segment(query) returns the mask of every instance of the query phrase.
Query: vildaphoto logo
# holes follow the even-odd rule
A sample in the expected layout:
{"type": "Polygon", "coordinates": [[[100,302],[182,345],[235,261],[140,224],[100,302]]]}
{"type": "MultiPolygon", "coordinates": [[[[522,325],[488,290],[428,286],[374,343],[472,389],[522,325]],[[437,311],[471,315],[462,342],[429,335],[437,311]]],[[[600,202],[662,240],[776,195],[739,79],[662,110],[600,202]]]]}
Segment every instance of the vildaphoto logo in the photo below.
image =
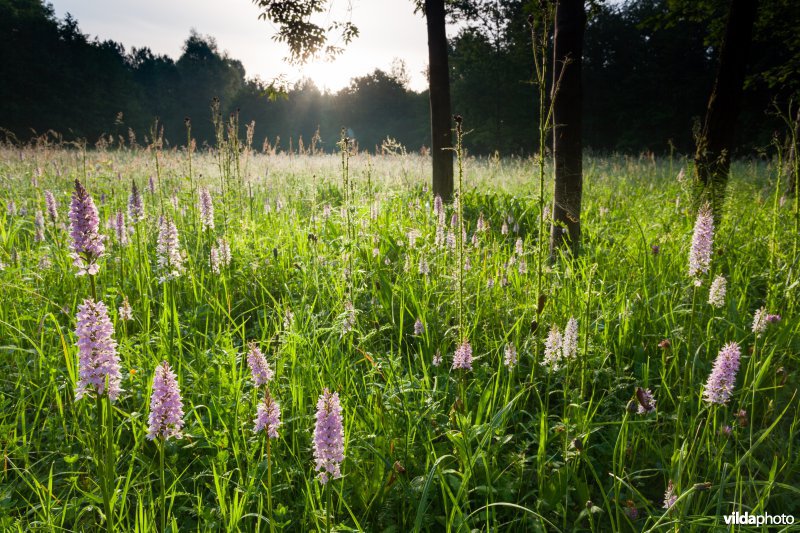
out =
{"type": "Polygon", "coordinates": [[[742,513],[737,512],[724,516],[725,525],[747,525],[766,526],[773,525],[777,526],[782,525],[791,525],[795,523],[795,519],[793,515],[771,515],[767,513],[761,514],[751,514],[747,512],[742,513]]]}

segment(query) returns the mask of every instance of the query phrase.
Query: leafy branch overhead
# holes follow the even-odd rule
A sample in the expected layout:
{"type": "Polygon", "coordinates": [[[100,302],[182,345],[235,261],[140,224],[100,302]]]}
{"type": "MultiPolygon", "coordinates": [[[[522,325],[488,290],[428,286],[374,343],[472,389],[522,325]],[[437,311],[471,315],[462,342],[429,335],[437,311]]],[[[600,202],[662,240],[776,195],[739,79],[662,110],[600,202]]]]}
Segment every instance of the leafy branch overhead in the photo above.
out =
{"type": "Polygon", "coordinates": [[[319,24],[316,18],[321,18],[326,9],[327,0],[252,0],[261,10],[259,18],[277,24],[277,33],[272,39],[288,45],[290,54],[287,60],[294,64],[302,64],[321,57],[331,59],[343,52],[345,46],[359,35],[359,31],[349,18],[351,11],[349,4],[347,10],[348,18],[344,20],[336,20],[319,24]]]}

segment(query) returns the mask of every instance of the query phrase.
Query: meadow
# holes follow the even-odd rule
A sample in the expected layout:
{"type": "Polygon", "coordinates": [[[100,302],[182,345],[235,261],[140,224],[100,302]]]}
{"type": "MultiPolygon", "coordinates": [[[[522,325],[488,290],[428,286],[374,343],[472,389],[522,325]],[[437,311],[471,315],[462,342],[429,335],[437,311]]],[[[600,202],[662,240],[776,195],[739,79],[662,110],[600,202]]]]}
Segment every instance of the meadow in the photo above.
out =
{"type": "Polygon", "coordinates": [[[783,196],[784,186],[772,161],[734,163],[722,220],[715,225],[709,270],[689,276],[689,260],[697,214],[692,195],[692,168],[685,158],[586,157],[581,255],[548,260],[550,179],[541,198],[534,160],[464,157],[460,201],[440,207],[428,190],[429,158],[417,155],[255,153],[245,149],[205,151],[4,146],[0,151],[0,405],[0,528],[4,531],[300,531],[727,531],[723,516],[736,512],[800,515],[800,415],[797,396],[800,347],[797,198],[783,196]],[[122,371],[118,395],[89,386],[79,400],[79,306],[92,297],[106,306],[122,371]],[[69,206],[79,179],[97,207],[104,247],[96,275],[80,275],[70,256],[69,206]],[[182,398],[181,435],[148,437],[154,376],[164,360],[175,374],[182,398]],[[343,425],[343,462],[315,469],[317,405],[325,390],[338,394],[343,425]],[[710,375],[720,352],[730,353],[736,342],[738,371],[722,402],[709,401],[710,375]],[[280,421],[254,432],[260,405],[278,406],[280,421]],[[129,208],[133,182],[142,196],[144,215],[139,222],[129,208]]]}

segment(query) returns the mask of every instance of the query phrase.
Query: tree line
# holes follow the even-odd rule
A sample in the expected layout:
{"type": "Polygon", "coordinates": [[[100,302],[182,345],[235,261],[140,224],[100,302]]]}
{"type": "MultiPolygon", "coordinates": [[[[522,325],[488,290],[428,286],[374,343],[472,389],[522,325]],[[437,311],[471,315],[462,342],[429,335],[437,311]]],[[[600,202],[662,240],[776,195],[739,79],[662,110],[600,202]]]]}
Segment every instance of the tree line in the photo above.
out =
{"type": "MultiPolygon", "coordinates": [[[[192,135],[200,145],[215,143],[210,106],[213,98],[219,98],[223,114],[237,113],[241,127],[255,120],[253,145],[281,150],[304,148],[334,151],[341,127],[345,126],[361,148],[371,150],[400,145],[412,151],[431,146],[429,93],[409,90],[403,66],[366,73],[338,92],[322,92],[310,79],[297,82],[278,95],[269,82],[248,77],[241,62],[223,52],[213,38],[192,31],[177,60],[144,48],[128,50],[115,41],[94,39],[82,33],[75,18],[57,19],[51,6],[38,0],[0,0],[0,124],[11,137],[24,141],[52,129],[68,140],[84,138],[91,142],[111,136],[115,142],[146,144],[157,116],[169,145],[186,143],[185,118],[191,118],[192,135]]],[[[620,5],[592,4],[587,13],[583,47],[582,81],[585,91],[582,107],[583,147],[600,152],[691,152],[713,82],[721,31],[722,1],[702,12],[676,12],[673,0],[641,0],[620,5]]],[[[517,0],[506,2],[465,2],[448,4],[447,16],[461,20],[461,31],[446,44],[452,110],[465,117],[465,149],[478,154],[528,155],[536,150],[537,102],[528,15],[537,7],[531,2],[517,0]]],[[[793,78],[791,50],[769,32],[787,25],[764,19],[774,11],[762,16],[754,32],[755,66],[743,92],[736,153],[752,153],[767,146],[780,122],[766,113],[775,97],[787,99],[791,92],[774,80],[793,78]]]]}

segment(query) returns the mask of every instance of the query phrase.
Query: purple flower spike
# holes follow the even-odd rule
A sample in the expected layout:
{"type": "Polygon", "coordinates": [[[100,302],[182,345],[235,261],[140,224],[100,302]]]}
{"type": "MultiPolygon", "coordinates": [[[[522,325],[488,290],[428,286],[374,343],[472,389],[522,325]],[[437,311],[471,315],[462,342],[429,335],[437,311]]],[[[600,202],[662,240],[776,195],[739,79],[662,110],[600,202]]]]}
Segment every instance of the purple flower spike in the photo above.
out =
{"type": "Polygon", "coordinates": [[[714,230],[714,221],[709,205],[707,204],[699,209],[694,229],[689,259],[689,276],[697,278],[702,274],[706,274],[709,268],[711,259],[714,230]]]}
{"type": "Polygon", "coordinates": [[[152,440],[158,437],[166,440],[172,437],[181,438],[181,430],[184,424],[183,417],[183,406],[179,387],[176,376],[165,360],[156,368],[150,404],[149,427],[147,438],[152,440]]]}
{"type": "Polygon", "coordinates": [[[711,285],[709,293],[709,304],[716,308],[721,308],[725,305],[725,301],[727,284],[726,280],[722,275],[716,276],[711,285]]]}
{"type": "Polygon", "coordinates": [[[253,380],[256,386],[260,386],[266,384],[273,379],[274,373],[270,367],[265,357],[255,342],[250,342],[248,346],[249,350],[247,357],[248,365],[251,371],[253,380]]]}
{"type": "Polygon", "coordinates": [[[571,359],[577,357],[578,343],[578,321],[572,316],[568,321],[563,334],[562,343],[562,354],[564,359],[571,359]]]}
{"type": "Polygon", "coordinates": [[[713,368],[705,387],[704,395],[706,402],[714,404],[723,405],[727,404],[732,394],[736,378],[740,363],[740,348],[737,343],[732,342],[725,345],[720,351],[714,363],[713,368]]]}
{"type": "Polygon", "coordinates": [[[143,198],[134,180],[132,184],[131,192],[128,199],[128,215],[133,224],[135,224],[145,219],[145,211],[143,198]]]}
{"type": "Polygon", "coordinates": [[[319,476],[321,483],[326,484],[331,479],[336,479],[341,477],[340,463],[344,460],[344,449],[342,413],[338,393],[331,393],[326,387],[317,404],[316,423],[314,433],[313,447],[316,464],[315,470],[320,472],[319,476]]]}
{"type": "Polygon", "coordinates": [[[181,254],[179,237],[177,228],[174,222],[168,218],[163,218],[160,225],[156,251],[158,268],[161,274],[159,281],[162,282],[180,277],[183,273],[183,258],[181,254]]]}
{"type": "Polygon", "coordinates": [[[504,363],[506,367],[510,369],[516,365],[517,361],[517,352],[515,347],[512,343],[508,343],[505,348],[504,355],[504,363]]]}
{"type": "Polygon", "coordinates": [[[554,324],[549,331],[545,344],[544,356],[542,362],[543,365],[550,365],[555,370],[557,370],[559,362],[563,354],[563,338],[558,326],[554,324]]]}
{"type": "Polygon", "coordinates": [[[455,370],[457,369],[472,370],[472,349],[470,344],[468,341],[464,341],[455,351],[453,360],[452,369],[455,370]]]}
{"type": "Polygon", "coordinates": [[[200,218],[203,232],[207,229],[215,229],[214,218],[214,210],[213,201],[210,192],[205,188],[201,188],[199,194],[199,206],[200,218]]]}
{"type": "Polygon", "coordinates": [[[98,233],[99,225],[99,218],[98,211],[92,198],[82,184],[76,179],[69,213],[72,256],[74,263],[79,269],[78,275],[95,275],[100,270],[96,262],[104,253],[105,249],[103,242],[104,237],[98,233]]]}
{"type": "Polygon", "coordinates": [[[57,203],[54,196],[52,192],[47,189],[44,194],[47,213],[52,223],[56,223],[58,219],[58,208],[57,203]]]}
{"type": "Polygon", "coordinates": [[[254,432],[258,433],[259,431],[264,430],[270,439],[278,438],[278,428],[281,426],[280,407],[271,396],[268,391],[263,401],[258,405],[256,418],[254,422],[255,423],[254,432]]]}
{"type": "Polygon", "coordinates": [[[120,385],[121,381],[120,360],[116,350],[117,344],[112,337],[114,331],[105,303],[87,299],[78,307],[76,334],[78,338],[79,356],[79,376],[76,391],[76,402],[88,393],[95,392],[100,395],[107,391],[110,400],[116,400],[121,391],[120,385]]]}

